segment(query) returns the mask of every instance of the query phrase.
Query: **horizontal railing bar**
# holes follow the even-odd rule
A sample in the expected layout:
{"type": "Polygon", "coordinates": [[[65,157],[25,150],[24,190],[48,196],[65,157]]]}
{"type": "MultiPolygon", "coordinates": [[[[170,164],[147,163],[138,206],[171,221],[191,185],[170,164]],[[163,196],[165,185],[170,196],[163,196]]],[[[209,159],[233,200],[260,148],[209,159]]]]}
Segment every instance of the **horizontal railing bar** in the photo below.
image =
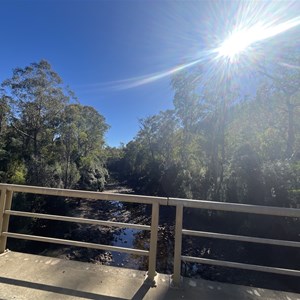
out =
{"type": "Polygon", "coordinates": [[[138,203],[147,204],[158,203],[162,205],[167,205],[167,197],[159,197],[136,195],[130,195],[114,193],[109,193],[88,191],[65,189],[31,186],[8,184],[0,184],[0,190],[5,188],[10,191],[25,193],[39,194],[43,195],[60,196],[77,198],[81,198],[99,200],[119,201],[126,202],[138,203]]]}
{"type": "Polygon", "coordinates": [[[185,229],[181,232],[185,235],[212,238],[221,239],[239,241],[244,242],[248,242],[265,244],[276,245],[281,246],[296,247],[300,248],[300,242],[293,241],[281,240],[263,238],[244,236],[227,234],[208,232],[189,230],[185,230],[185,229]]]}
{"type": "Polygon", "coordinates": [[[37,218],[44,219],[60,221],[72,222],[88,224],[94,225],[98,225],[112,227],[129,228],[141,230],[151,230],[151,227],[148,225],[137,224],[120,222],[107,221],[91,219],[72,217],[57,215],[42,214],[38,213],[34,213],[19,211],[9,210],[5,210],[4,214],[23,217],[37,218]]]}
{"type": "Polygon", "coordinates": [[[257,214],[278,216],[289,217],[293,217],[300,218],[300,209],[277,207],[254,205],[243,204],[233,203],[219,202],[203,200],[195,200],[176,198],[169,198],[168,205],[177,205],[181,204],[185,207],[206,209],[211,210],[234,212],[250,213],[257,214]]]}
{"type": "Polygon", "coordinates": [[[23,234],[8,232],[3,232],[2,234],[3,236],[11,238],[29,240],[43,242],[58,244],[74,246],[101,250],[112,251],[128,253],[133,254],[149,256],[149,251],[145,250],[126,248],[122,247],[105,245],[92,243],[69,240],[54,238],[46,237],[42,236],[38,236],[23,234]]]}
{"type": "Polygon", "coordinates": [[[212,259],[193,257],[185,256],[181,256],[182,260],[188,262],[193,262],[202,264],[206,264],[219,266],[226,267],[242,269],[255,271],[266,272],[270,273],[286,275],[295,276],[300,276],[300,270],[296,270],[280,268],[264,266],[248,264],[233,262],[216,260],[212,259]]]}
{"type": "Polygon", "coordinates": [[[203,200],[195,200],[176,198],[157,197],[137,195],[131,195],[86,191],[78,190],[62,189],[20,185],[6,184],[0,184],[0,189],[6,189],[11,191],[18,192],[38,194],[79,198],[84,198],[88,199],[101,200],[118,201],[138,203],[151,204],[155,202],[161,205],[169,205],[173,206],[182,205],[185,207],[224,211],[233,212],[251,213],[256,214],[300,218],[300,209],[277,207],[262,206],[245,204],[220,202],[203,200]]]}

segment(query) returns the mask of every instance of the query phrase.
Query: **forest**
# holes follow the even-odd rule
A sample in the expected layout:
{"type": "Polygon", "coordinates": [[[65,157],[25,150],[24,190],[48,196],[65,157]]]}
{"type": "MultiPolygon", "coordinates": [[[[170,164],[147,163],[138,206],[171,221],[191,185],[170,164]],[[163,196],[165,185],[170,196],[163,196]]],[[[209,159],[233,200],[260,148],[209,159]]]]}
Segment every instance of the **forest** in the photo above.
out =
{"type": "MultiPolygon", "coordinates": [[[[117,148],[106,145],[104,135],[109,128],[104,117],[92,107],[82,105],[70,88],[65,86],[62,80],[47,61],[43,60],[23,68],[15,68],[11,77],[1,83],[0,100],[0,182],[41,186],[103,191],[108,180],[113,179],[130,187],[137,194],[217,201],[281,207],[300,208],[300,71],[299,66],[300,56],[288,56],[284,59],[289,65],[275,65],[269,73],[261,69],[256,75],[261,79],[251,95],[243,95],[241,87],[233,83],[217,89],[215,82],[203,83],[200,67],[194,67],[186,71],[182,71],[173,76],[171,83],[174,94],[172,110],[167,110],[140,120],[140,129],[132,141],[117,148]]],[[[300,223],[299,219],[251,216],[240,216],[233,218],[227,213],[187,211],[186,226],[223,232],[299,241],[300,223]]],[[[300,268],[300,253],[295,250],[277,246],[276,250],[255,245],[246,246],[236,242],[225,247],[222,241],[213,242],[208,239],[201,239],[201,243],[185,241],[185,251],[212,258],[226,257],[232,260],[237,257],[242,261],[277,264],[280,257],[292,257],[283,267],[300,268]]],[[[63,213],[69,208],[64,200],[50,207],[31,198],[29,202],[15,202],[30,209],[63,213]]],[[[219,279],[218,275],[211,275],[216,268],[207,266],[195,271],[203,276],[212,279],[219,279]]],[[[172,211],[162,211],[161,222],[167,233],[172,231],[173,224],[168,224],[168,216],[172,211]]],[[[16,223],[14,227],[24,227],[24,223],[16,223]]],[[[29,229],[37,231],[37,223],[29,229]]],[[[66,234],[63,228],[61,234],[66,234]]]]}

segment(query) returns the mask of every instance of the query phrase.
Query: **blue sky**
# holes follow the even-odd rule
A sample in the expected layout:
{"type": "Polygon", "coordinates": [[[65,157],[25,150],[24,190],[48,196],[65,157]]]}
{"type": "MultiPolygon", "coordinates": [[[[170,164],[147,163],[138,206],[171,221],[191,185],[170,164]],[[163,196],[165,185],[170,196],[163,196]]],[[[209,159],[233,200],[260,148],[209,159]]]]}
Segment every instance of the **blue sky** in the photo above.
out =
{"type": "Polygon", "coordinates": [[[117,146],[122,142],[126,143],[133,138],[139,128],[138,119],[151,115],[168,108],[172,108],[173,93],[170,84],[170,76],[161,80],[150,84],[130,89],[115,89],[113,84],[106,88],[105,83],[153,73],[173,67],[187,60],[201,44],[200,33],[201,21],[201,15],[204,3],[198,2],[191,2],[187,6],[183,2],[161,1],[97,1],[0,1],[1,16],[0,20],[1,36],[0,59],[1,71],[0,80],[10,77],[13,67],[22,67],[42,59],[48,60],[54,69],[76,94],[82,104],[94,106],[104,116],[111,127],[106,136],[106,140],[109,145],[117,146]]]}
{"type": "MultiPolygon", "coordinates": [[[[126,143],[134,137],[139,128],[139,119],[173,107],[173,92],[170,85],[171,76],[167,76],[149,84],[127,89],[118,89],[120,81],[164,71],[199,58],[202,50],[217,47],[240,18],[235,16],[239,1],[165,1],[160,0],[136,1],[130,0],[115,1],[35,0],[0,0],[0,20],[1,36],[0,59],[0,81],[11,76],[13,67],[22,67],[42,59],[49,61],[53,68],[72,89],[82,104],[94,106],[104,117],[111,127],[106,136],[107,145],[118,146],[121,142],[126,143]]],[[[300,10],[299,1],[285,2],[254,2],[250,5],[243,1],[246,13],[261,14],[262,20],[274,16],[274,11],[284,17],[289,17],[293,14],[298,16],[300,10]],[[257,5],[265,8],[257,9],[257,5]]],[[[272,50],[295,39],[299,42],[298,34],[294,32],[288,39],[281,41],[277,38],[277,46],[271,45],[272,50]]],[[[239,73],[243,87],[253,92],[253,86],[239,73]]],[[[221,68],[218,63],[211,72],[221,68]]],[[[247,66],[253,62],[246,57],[247,66]]],[[[133,81],[125,82],[125,86],[133,81]]],[[[267,56],[271,57],[268,51],[267,56]]]]}

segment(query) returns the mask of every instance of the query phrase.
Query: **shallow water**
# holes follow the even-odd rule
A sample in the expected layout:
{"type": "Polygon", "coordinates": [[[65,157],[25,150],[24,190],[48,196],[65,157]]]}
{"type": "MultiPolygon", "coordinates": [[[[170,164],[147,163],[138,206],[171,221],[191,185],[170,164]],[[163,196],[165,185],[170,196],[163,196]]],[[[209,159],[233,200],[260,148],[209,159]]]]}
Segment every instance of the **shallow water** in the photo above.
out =
{"type": "MultiPolygon", "coordinates": [[[[114,239],[112,243],[113,246],[117,246],[127,248],[134,248],[134,241],[136,237],[136,235],[141,231],[139,230],[125,228],[127,229],[122,229],[114,235],[114,239]]],[[[125,253],[117,252],[112,252],[112,260],[110,264],[111,265],[128,267],[138,269],[139,267],[138,262],[133,255],[125,253]]]]}

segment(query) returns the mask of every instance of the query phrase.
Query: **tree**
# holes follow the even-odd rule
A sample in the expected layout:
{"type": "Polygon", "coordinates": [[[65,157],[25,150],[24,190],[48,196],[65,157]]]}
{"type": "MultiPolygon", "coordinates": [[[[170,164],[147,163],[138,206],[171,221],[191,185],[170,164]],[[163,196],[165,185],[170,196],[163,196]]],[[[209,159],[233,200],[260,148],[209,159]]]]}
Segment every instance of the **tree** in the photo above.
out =
{"type": "Polygon", "coordinates": [[[103,153],[104,141],[104,134],[108,127],[104,119],[94,108],[77,104],[72,104],[65,107],[63,120],[59,128],[59,134],[56,141],[60,146],[60,150],[62,170],[62,177],[64,188],[74,187],[78,184],[80,188],[96,190],[103,190],[107,172],[104,166],[104,157],[103,153]]]}
{"type": "MultiPolygon", "coordinates": [[[[9,125],[11,132],[6,143],[12,147],[19,146],[14,152],[20,155],[19,163],[12,161],[10,169],[12,178],[21,178],[21,172],[25,177],[28,184],[59,187],[80,187],[90,189],[103,189],[104,184],[107,173],[104,167],[104,160],[101,152],[104,145],[104,134],[108,127],[103,117],[94,108],[77,104],[69,104],[70,97],[63,85],[60,76],[53,71],[49,63],[43,60],[38,63],[34,63],[27,67],[14,69],[13,76],[2,84],[7,96],[0,101],[6,101],[10,107],[10,121],[9,125]],[[13,140],[8,143],[12,136],[16,136],[17,143],[13,140]],[[14,172],[18,172],[18,177],[14,172]]],[[[4,112],[1,111],[1,131],[5,123],[3,117],[4,112]]],[[[9,162],[6,169],[9,170],[9,162]]]]}
{"type": "Polygon", "coordinates": [[[289,158],[294,155],[295,147],[295,122],[297,113],[299,117],[300,109],[300,99],[299,101],[300,91],[299,83],[300,77],[300,72],[299,67],[300,58],[298,49],[287,48],[284,53],[280,55],[280,63],[274,67],[272,72],[267,71],[264,66],[259,66],[259,72],[270,80],[270,89],[275,89],[278,95],[281,99],[281,105],[284,104],[285,106],[284,112],[286,116],[286,149],[285,153],[287,158],[289,158]]]}
{"type": "Polygon", "coordinates": [[[70,99],[66,94],[60,77],[52,69],[49,63],[42,59],[39,63],[34,63],[24,68],[17,68],[13,70],[13,76],[1,85],[6,89],[6,95],[11,95],[10,100],[10,104],[12,109],[11,126],[19,137],[22,142],[22,153],[28,170],[27,177],[27,183],[38,185],[53,185],[54,183],[51,177],[51,153],[53,146],[53,142],[55,139],[64,108],[70,99]]]}
{"type": "Polygon", "coordinates": [[[6,144],[7,138],[6,133],[7,135],[8,119],[7,121],[9,108],[6,97],[3,95],[1,95],[0,100],[0,180],[2,181],[6,181],[6,176],[7,166],[6,168],[7,163],[8,153],[6,150],[6,144]]]}

